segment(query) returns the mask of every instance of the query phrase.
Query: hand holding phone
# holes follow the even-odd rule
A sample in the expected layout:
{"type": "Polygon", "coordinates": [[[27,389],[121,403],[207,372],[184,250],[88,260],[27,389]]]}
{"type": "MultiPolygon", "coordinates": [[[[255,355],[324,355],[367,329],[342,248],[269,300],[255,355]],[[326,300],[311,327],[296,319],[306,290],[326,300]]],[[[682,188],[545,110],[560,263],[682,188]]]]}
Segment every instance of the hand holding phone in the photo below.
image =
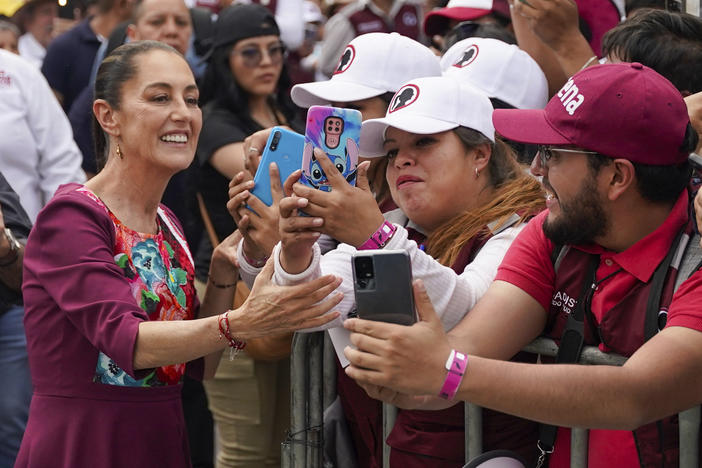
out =
{"type": "Polygon", "coordinates": [[[285,129],[281,127],[274,127],[272,130],[264,148],[261,161],[257,169],[254,179],[254,187],[250,192],[268,206],[273,204],[271,189],[271,183],[269,173],[269,166],[274,161],[278,167],[278,171],[280,180],[280,186],[282,187],[286,179],[294,172],[299,169],[302,162],[302,154],[305,140],[303,136],[290,130],[285,129]]]}
{"type": "Polygon", "coordinates": [[[358,163],[361,120],[361,114],[358,110],[321,106],[313,106],[308,109],[303,156],[302,161],[302,175],[300,181],[304,184],[316,189],[329,192],[331,188],[328,178],[315,156],[313,148],[317,148],[326,153],[336,168],[351,185],[355,185],[357,167],[358,163]]]}
{"type": "Polygon", "coordinates": [[[404,325],[410,325],[416,322],[416,315],[412,284],[411,268],[409,255],[403,250],[371,250],[367,251],[358,251],[353,255],[352,266],[354,281],[354,290],[357,314],[360,318],[404,325]]]}

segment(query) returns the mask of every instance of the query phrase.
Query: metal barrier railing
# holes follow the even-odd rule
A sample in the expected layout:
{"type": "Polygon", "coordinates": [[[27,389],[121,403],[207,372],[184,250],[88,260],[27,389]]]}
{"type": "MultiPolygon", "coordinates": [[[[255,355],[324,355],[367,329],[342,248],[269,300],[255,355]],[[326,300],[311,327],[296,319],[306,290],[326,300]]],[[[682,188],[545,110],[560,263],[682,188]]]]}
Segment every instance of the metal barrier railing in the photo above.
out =
{"type": "MultiPolygon", "coordinates": [[[[327,334],[323,332],[305,334],[296,334],[294,338],[291,365],[291,427],[289,436],[282,446],[282,468],[315,468],[323,466],[323,413],[336,397],[336,356],[327,334]]],[[[680,453],[679,468],[699,468],[699,442],[701,410],[698,406],[679,413],[680,453]]],[[[482,453],[482,408],[476,405],[465,403],[465,452],[467,461],[482,453]]],[[[587,468],[588,429],[571,428],[571,468],[587,468]]],[[[615,354],[602,353],[597,347],[583,347],[580,364],[601,365],[622,365],[627,359],[615,354]]],[[[556,357],[558,348],[554,341],[546,338],[539,338],[525,347],[524,351],[545,356],[556,357]]],[[[383,405],[383,441],[387,438],[394,425],[397,409],[389,405],[383,405]]],[[[385,443],[383,454],[383,467],[389,467],[389,447],[385,443]]]]}
{"type": "MultiPolygon", "coordinates": [[[[679,413],[679,441],[680,453],[679,468],[699,468],[699,453],[700,405],[679,413]]],[[[482,408],[476,405],[465,403],[465,458],[466,462],[482,453],[482,408]]],[[[588,430],[581,428],[571,428],[571,468],[587,468],[588,438],[588,430]]],[[[597,347],[585,346],[581,354],[580,364],[597,365],[623,365],[626,361],[625,357],[610,353],[603,353],[597,347]]],[[[523,351],[544,356],[555,357],[559,348],[553,340],[541,337],[526,346],[523,351]]],[[[384,404],[384,413],[392,412],[393,408],[385,408],[384,404]]],[[[382,437],[387,438],[390,432],[386,432],[382,437]]],[[[384,464],[385,468],[390,464],[384,464]]]]}

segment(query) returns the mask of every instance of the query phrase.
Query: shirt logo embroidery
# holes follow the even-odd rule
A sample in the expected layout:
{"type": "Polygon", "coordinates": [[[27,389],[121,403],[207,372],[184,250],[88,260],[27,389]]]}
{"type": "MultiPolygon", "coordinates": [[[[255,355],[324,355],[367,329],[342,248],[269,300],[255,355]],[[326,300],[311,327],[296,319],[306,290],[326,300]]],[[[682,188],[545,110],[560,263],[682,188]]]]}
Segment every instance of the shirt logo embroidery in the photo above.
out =
{"type": "Polygon", "coordinates": [[[4,70],[0,70],[0,87],[10,87],[12,84],[11,76],[7,75],[4,70]]]}
{"type": "Polygon", "coordinates": [[[563,313],[570,314],[573,310],[577,302],[575,298],[570,297],[567,293],[559,291],[553,296],[551,304],[555,307],[560,308],[563,313]]]}
{"type": "Polygon", "coordinates": [[[369,32],[373,32],[382,30],[384,25],[382,21],[378,20],[372,20],[374,21],[366,22],[358,24],[357,28],[360,34],[369,32]]]}

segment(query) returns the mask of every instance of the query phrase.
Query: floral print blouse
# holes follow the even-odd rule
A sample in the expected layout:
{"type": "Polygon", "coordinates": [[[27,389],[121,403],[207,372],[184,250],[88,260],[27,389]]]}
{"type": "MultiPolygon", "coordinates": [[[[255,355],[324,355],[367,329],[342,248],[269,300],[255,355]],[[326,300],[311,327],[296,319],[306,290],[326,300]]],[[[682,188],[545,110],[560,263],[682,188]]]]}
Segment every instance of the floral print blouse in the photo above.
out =
{"type": "MultiPolygon", "coordinates": [[[[163,209],[159,208],[157,223],[159,227],[157,234],[140,233],[129,228],[120,222],[116,217],[93,192],[83,187],[77,190],[90,198],[107,212],[114,225],[115,233],[115,244],[113,249],[114,261],[122,270],[130,286],[135,301],[146,313],[150,320],[188,320],[194,318],[195,293],[193,282],[194,268],[190,253],[183,236],[163,209]]],[[[118,366],[109,356],[100,351],[93,381],[110,385],[140,387],[151,387],[178,384],[184,376],[186,363],[158,367],[152,370],[144,378],[134,379],[118,366]]]]}

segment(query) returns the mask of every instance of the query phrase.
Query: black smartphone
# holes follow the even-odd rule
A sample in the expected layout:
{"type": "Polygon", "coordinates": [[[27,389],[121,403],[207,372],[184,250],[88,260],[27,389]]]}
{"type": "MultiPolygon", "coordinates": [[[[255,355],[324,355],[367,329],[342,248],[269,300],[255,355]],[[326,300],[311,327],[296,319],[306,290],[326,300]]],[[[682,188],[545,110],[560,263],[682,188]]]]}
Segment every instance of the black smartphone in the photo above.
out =
{"type": "Polygon", "coordinates": [[[690,153],[689,158],[688,160],[693,167],[695,169],[702,172],[702,156],[699,155],[695,153],[690,153]]]}
{"type": "Polygon", "coordinates": [[[357,316],[363,319],[379,321],[405,325],[410,325],[416,322],[416,314],[412,288],[412,280],[410,258],[405,250],[371,250],[369,251],[359,251],[354,254],[352,260],[352,265],[354,280],[354,290],[357,316]]]}

